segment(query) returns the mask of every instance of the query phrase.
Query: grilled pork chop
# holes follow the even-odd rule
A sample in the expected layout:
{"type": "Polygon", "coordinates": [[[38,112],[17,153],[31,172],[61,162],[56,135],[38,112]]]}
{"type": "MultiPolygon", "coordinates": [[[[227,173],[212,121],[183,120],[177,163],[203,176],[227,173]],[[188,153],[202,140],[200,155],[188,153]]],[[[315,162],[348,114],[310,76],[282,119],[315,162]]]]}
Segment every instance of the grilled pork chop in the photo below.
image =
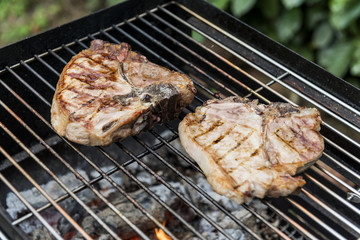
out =
{"type": "Polygon", "coordinates": [[[209,183],[216,192],[229,198],[241,204],[249,201],[254,197],[262,198],[266,196],[273,197],[286,196],[306,183],[301,176],[292,177],[305,169],[319,158],[324,148],[323,138],[319,132],[321,119],[318,110],[311,108],[295,107],[286,103],[273,103],[269,105],[259,104],[257,100],[252,101],[235,97],[230,97],[223,100],[211,100],[196,109],[195,113],[188,114],[179,125],[179,134],[182,145],[188,153],[199,165],[207,177],[209,183]]]}
{"type": "Polygon", "coordinates": [[[107,43],[101,40],[93,40],[89,49],[84,50],[72,58],[69,63],[65,66],[58,82],[51,109],[51,122],[56,131],[62,136],[66,136],[69,140],[86,145],[108,145],[115,141],[121,140],[131,135],[137,134],[141,131],[151,128],[155,122],[164,123],[178,116],[182,109],[192,101],[196,91],[191,80],[183,74],[171,71],[148,61],[145,56],[130,50],[130,46],[126,42],[118,45],[107,43]]]}

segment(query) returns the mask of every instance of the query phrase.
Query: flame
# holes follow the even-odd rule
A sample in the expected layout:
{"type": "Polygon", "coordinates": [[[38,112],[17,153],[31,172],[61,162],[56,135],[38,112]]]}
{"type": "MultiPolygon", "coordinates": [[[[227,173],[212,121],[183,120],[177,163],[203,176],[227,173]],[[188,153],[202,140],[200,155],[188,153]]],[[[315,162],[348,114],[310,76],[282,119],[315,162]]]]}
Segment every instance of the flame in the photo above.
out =
{"type": "MultiPolygon", "coordinates": [[[[159,240],[172,240],[172,238],[167,235],[161,228],[155,228],[155,232],[156,236],[159,240]]],[[[164,228],[167,220],[168,219],[165,219],[163,223],[164,228]]]]}

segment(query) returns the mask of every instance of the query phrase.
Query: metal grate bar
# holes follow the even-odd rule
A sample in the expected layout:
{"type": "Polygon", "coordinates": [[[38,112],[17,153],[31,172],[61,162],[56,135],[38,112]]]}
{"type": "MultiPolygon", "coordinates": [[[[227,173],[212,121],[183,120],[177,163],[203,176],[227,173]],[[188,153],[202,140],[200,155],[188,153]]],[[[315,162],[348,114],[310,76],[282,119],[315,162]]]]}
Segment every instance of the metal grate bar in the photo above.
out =
{"type": "MultiPolygon", "coordinates": [[[[3,182],[25,205],[33,214],[33,215],[37,217],[37,218],[44,226],[56,239],[61,240],[63,239],[57,232],[54,228],[49,225],[49,224],[31,205],[8,180],[4,177],[2,173],[0,173],[0,178],[3,182]]],[[[1,145],[0,148],[2,149],[1,145]]]]}
{"type": "Polygon", "coordinates": [[[340,167],[341,169],[346,170],[347,173],[352,175],[352,176],[358,180],[360,180],[360,175],[359,175],[355,172],[337,160],[325,152],[323,152],[323,155],[332,162],[340,167]]]}
{"type": "Polygon", "coordinates": [[[58,72],[51,66],[43,60],[43,59],[36,55],[34,55],[35,59],[42,63],[42,64],[46,66],[46,68],[52,71],[55,75],[59,76],[61,74],[58,72]]]}
{"type": "Polygon", "coordinates": [[[288,201],[294,206],[299,209],[308,216],[316,222],[320,224],[321,224],[321,226],[334,236],[339,239],[341,239],[345,240],[347,238],[345,238],[336,231],[331,227],[327,225],[327,224],[311,213],[300,204],[299,204],[292,199],[287,198],[288,201]]]}
{"type": "Polygon", "coordinates": [[[52,90],[55,91],[55,88],[47,81],[39,74],[25,62],[21,60],[20,62],[21,64],[22,65],[31,72],[39,79],[45,84],[52,90]]]}
{"type": "Polygon", "coordinates": [[[340,151],[348,157],[357,162],[358,163],[360,163],[360,158],[357,157],[347,151],[329,139],[327,137],[323,136],[326,142],[327,143],[336,148],[336,149],[340,151]]]}
{"type": "Polygon", "coordinates": [[[8,67],[6,67],[7,72],[8,71],[17,79],[26,87],[32,92],[36,95],[40,97],[38,98],[44,102],[44,103],[50,107],[52,105],[44,98],[33,88],[17,74],[10,68],[8,67]]]}
{"type": "MultiPolygon", "coordinates": [[[[76,53],[67,46],[63,44],[62,47],[72,54],[72,55],[76,55],[78,53],[76,53]]],[[[67,62],[66,63],[67,65],[67,62]]]]}
{"type": "MultiPolygon", "coordinates": [[[[77,230],[80,232],[83,237],[90,240],[91,238],[68,214],[65,210],[52,199],[44,190],[18,163],[1,147],[0,146],[0,151],[22,174],[44,197],[48,200],[69,223],[77,230]]],[[[24,150],[28,150],[28,154],[35,160],[37,157],[29,150],[17,139],[13,137],[12,133],[0,122],[0,127],[8,133],[20,146],[24,148],[24,150]]]]}
{"type": "Polygon", "coordinates": [[[85,49],[86,49],[89,47],[86,45],[82,42],[77,39],[76,38],[75,42],[85,49]]]}
{"type": "MultiPolygon", "coordinates": [[[[349,202],[345,200],[339,196],[333,191],[327,187],[323,184],[321,183],[313,177],[306,173],[304,175],[310,179],[317,185],[326,191],[327,193],[335,198],[344,205],[358,215],[360,215],[360,210],[353,205],[349,202]]],[[[319,172],[320,170],[313,166],[310,168],[314,169],[312,170],[317,169],[319,172]]],[[[355,230],[358,231],[360,231],[360,229],[355,230]]]]}
{"type": "Polygon", "coordinates": [[[311,168],[317,172],[322,172],[331,177],[331,179],[335,180],[336,182],[340,183],[340,185],[344,187],[360,198],[360,193],[355,189],[351,186],[336,176],[322,167],[317,163],[315,164],[317,167],[318,168],[313,167],[311,168]],[[321,171],[320,170],[321,168],[321,171]]]}
{"type": "Polygon", "coordinates": [[[351,221],[349,221],[341,215],[332,209],[326,204],[321,201],[313,195],[308,191],[303,188],[302,187],[301,191],[318,205],[322,207],[324,209],[330,214],[337,218],[340,221],[348,226],[356,232],[360,234],[360,229],[359,227],[354,225],[351,221]]]}
{"type": "Polygon", "coordinates": [[[48,52],[53,56],[60,61],[65,65],[67,64],[67,61],[66,61],[53,51],[54,50],[49,49],[48,52]]]}
{"type": "Polygon", "coordinates": [[[266,205],[271,209],[275,211],[275,212],[293,226],[300,232],[304,235],[308,237],[310,239],[317,239],[317,238],[303,227],[296,222],[291,218],[289,217],[285,214],[279,209],[277,208],[268,201],[263,201],[265,205],[266,205]]]}

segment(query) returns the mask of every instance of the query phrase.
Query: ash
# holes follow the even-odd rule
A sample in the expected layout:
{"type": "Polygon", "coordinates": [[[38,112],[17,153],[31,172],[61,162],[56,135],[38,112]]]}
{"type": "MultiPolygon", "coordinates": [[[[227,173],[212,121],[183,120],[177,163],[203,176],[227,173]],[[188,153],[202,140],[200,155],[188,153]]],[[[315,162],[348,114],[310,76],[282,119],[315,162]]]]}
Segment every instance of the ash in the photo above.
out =
{"type": "MultiPolygon", "coordinates": [[[[159,175],[171,186],[172,190],[168,188],[136,162],[126,166],[127,170],[152,192],[159,199],[157,200],[152,197],[134,181],[125,174],[119,171],[111,175],[112,180],[128,193],[127,197],[123,195],[110,183],[103,179],[94,184],[97,190],[127,218],[152,239],[156,239],[154,231],[158,226],[128,200],[129,196],[141,205],[144,209],[161,223],[166,219],[166,227],[176,236],[180,239],[186,239],[195,240],[199,238],[185,226],[182,222],[162,205],[165,204],[192,226],[206,239],[215,240],[227,239],[210,223],[199,215],[172,191],[176,191],[217,224],[234,239],[242,240],[252,238],[230,218],[182,178],[178,176],[154,155],[148,154],[140,160],[159,175]]],[[[265,238],[274,239],[279,237],[274,235],[268,236],[264,234],[267,230],[257,219],[240,205],[214,192],[204,176],[183,159],[165,146],[156,151],[164,160],[184,175],[230,213],[256,233],[265,238]]],[[[84,202],[118,235],[123,239],[137,238],[137,233],[130,227],[103,202],[94,195],[90,189],[85,189],[75,194],[84,202]]],[[[58,203],[93,239],[109,240],[113,239],[105,229],[92,217],[73,198],[68,198],[58,203]]],[[[40,213],[64,239],[84,239],[54,207],[50,207],[40,213]]],[[[34,216],[18,224],[20,228],[33,239],[53,239],[47,229],[34,216]]],[[[7,211],[12,219],[16,219],[30,212],[18,198],[11,191],[6,197],[7,211]]],[[[36,209],[45,206],[48,202],[35,187],[21,192],[22,196],[36,209]]],[[[66,193],[54,180],[40,186],[55,200],[66,193]]],[[[71,172],[58,177],[69,189],[74,189],[82,184],[71,172]]],[[[99,176],[99,172],[85,168],[76,170],[88,181],[99,176]]],[[[267,209],[259,200],[251,203],[252,207],[267,215],[267,209]]],[[[178,138],[170,143],[185,155],[178,138]]],[[[157,141],[151,138],[144,137],[144,143],[150,145],[157,141]]],[[[113,165],[106,165],[101,168],[105,173],[114,167],[113,165]]],[[[171,131],[165,131],[160,134],[165,139],[171,135],[171,131]]]]}

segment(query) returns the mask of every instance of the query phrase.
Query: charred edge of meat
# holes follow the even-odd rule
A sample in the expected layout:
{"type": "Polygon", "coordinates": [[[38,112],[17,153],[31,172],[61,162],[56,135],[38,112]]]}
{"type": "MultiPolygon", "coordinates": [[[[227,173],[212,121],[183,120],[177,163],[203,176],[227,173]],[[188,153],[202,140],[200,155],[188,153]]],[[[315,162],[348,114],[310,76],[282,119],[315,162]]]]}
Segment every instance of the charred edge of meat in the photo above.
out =
{"type": "Polygon", "coordinates": [[[119,48],[115,45],[99,39],[94,39],[96,40],[91,41],[89,50],[101,53],[101,55],[108,57],[110,59],[117,59],[121,61],[127,58],[129,51],[130,53],[131,48],[129,44],[125,43],[124,42],[120,44],[120,48],[119,48]]]}
{"type": "Polygon", "coordinates": [[[283,103],[279,102],[275,102],[271,104],[275,109],[277,109],[281,117],[282,116],[286,115],[290,113],[300,112],[299,108],[290,104],[283,103]]]}
{"type": "Polygon", "coordinates": [[[179,116],[181,106],[179,106],[179,101],[180,95],[176,87],[171,84],[167,83],[161,83],[157,84],[151,84],[145,87],[140,91],[136,91],[134,88],[130,93],[123,95],[117,95],[112,98],[119,102],[122,106],[126,106],[130,104],[136,97],[140,97],[140,101],[146,103],[152,103],[151,110],[154,121],[162,123],[166,122],[175,118],[179,116]]]}
{"type": "Polygon", "coordinates": [[[119,95],[113,96],[113,99],[119,102],[122,106],[126,106],[130,104],[134,99],[132,99],[138,96],[137,92],[134,90],[133,89],[130,93],[123,95],[119,95]]]}
{"type": "Polygon", "coordinates": [[[152,84],[145,87],[142,89],[140,96],[141,101],[146,102],[152,102],[154,103],[153,115],[154,119],[159,122],[162,123],[166,122],[176,117],[178,110],[178,100],[180,96],[178,91],[174,85],[167,83],[160,83],[158,84],[152,84]]]}

